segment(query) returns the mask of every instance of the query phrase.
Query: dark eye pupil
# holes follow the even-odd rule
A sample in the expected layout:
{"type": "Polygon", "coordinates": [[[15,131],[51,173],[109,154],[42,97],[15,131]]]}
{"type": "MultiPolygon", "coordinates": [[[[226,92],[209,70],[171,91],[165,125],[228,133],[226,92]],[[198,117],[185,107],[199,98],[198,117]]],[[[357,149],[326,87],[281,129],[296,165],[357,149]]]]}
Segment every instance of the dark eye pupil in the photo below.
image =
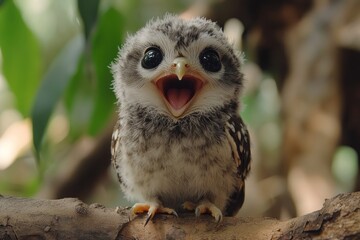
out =
{"type": "Polygon", "coordinates": [[[161,62],[163,58],[163,55],[160,49],[156,47],[150,47],[152,48],[148,48],[145,53],[141,63],[143,68],[148,69],[152,69],[158,66],[161,62]]]}
{"type": "Polygon", "coordinates": [[[221,63],[220,58],[217,52],[211,49],[206,49],[204,50],[203,50],[199,57],[200,62],[203,68],[208,71],[213,72],[218,72],[221,68],[221,63]]]}

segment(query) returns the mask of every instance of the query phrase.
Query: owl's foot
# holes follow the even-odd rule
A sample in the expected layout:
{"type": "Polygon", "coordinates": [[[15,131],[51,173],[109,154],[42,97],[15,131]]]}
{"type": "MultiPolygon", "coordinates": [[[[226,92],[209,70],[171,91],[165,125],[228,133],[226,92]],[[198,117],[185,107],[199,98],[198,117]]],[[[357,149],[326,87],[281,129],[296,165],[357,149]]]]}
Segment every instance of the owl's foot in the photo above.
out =
{"type": "Polygon", "coordinates": [[[178,215],[174,209],[164,207],[159,205],[160,204],[148,203],[137,203],[132,207],[131,212],[132,216],[142,213],[147,212],[147,217],[144,226],[146,226],[149,221],[154,217],[156,213],[160,213],[172,215],[178,217],[178,215]]]}
{"type": "Polygon", "coordinates": [[[207,201],[202,201],[198,204],[194,204],[194,203],[188,201],[184,203],[183,203],[182,207],[186,210],[191,211],[195,211],[196,218],[197,217],[198,217],[202,214],[209,213],[214,217],[216,222],[218,223],[222,221],[222,213],[220,209],[218,208],[212,203],[206,200],[207,201]]]}

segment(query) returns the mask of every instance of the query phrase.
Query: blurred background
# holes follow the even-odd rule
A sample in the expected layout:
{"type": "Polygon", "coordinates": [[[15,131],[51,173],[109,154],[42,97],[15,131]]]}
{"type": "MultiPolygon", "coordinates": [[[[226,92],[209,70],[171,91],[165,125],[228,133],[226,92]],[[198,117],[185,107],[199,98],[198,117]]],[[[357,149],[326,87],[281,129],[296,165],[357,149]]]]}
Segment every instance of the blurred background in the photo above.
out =
{"type": "Polygon", "coordinates": [[[324,200],[340,193],[360,190],[359,158],[360,150],[360,0],[187,0],[120,0],[0,0],[0,194],[25,197],[50,198],[76,197],[88,203],[98,202],[108,207],[131,205],[123,196],[113,170],[110,166],[110,136],[116,119],[115,98],[111,90],[111,76],[109,66],[128,33],[133,33],[153,17],[161,16],[168,12],[180,14],[185,18],[204,16],[217,22],[237,49],[243,52],[246,60],[242,68],[246,78],[241,113],[251,132],[253,158],[252,172],[247,182],[245,204],[239,215],[244,216],[266,216],[286,219],[320,209],[324,200]]]}

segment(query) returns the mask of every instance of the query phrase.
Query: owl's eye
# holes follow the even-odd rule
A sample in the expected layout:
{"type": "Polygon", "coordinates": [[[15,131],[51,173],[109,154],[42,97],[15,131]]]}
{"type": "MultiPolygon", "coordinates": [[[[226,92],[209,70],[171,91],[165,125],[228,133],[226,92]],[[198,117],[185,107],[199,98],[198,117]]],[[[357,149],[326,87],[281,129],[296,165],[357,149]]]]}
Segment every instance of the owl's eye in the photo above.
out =
{"type": "Polygon", "coordinates": [[[161,50],[157,47],[151,47],[146,50],[143,58],[141,64],[143,68],[147,69],[151,69],[155,68],[162,62],[163,58],[163,54],[161,50]]]}
{"type": "Polygon", "coordinates": [[[220,58],[217,52],[214,50],[210,48],[205,48],[200,54],[199,59],[202,66],[205,70],[212,72],[216,72],[220,71],[221,67],[221,63],[220,58]]]}

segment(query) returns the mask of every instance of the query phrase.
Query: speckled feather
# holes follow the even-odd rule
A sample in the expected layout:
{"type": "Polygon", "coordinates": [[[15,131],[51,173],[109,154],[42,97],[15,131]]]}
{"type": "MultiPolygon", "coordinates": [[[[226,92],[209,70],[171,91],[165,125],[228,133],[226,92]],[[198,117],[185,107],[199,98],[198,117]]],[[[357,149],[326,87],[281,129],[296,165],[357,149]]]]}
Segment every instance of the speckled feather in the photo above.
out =
{"type": "Polygon", "coordinates": [[[125,195],[131,200],[160,203],[165,206],[178,209],[184,201],[198,202],[204,199],[211,201],[226,215],[235,215],[244,202],[244,181],[250,169],[250,141],[247,129],[239,115],[239,96],[243,79],[240,69],[241,61],[217,25],[210,21],[200,18],[189,20],[183,20],[175,16],[168,15],[163,18],[152,21],[134,35],[129,37],[120,51],[119,57],[112,65],[114,77],[114,90],[118,100],[119,120],[114,129],[111,148],[112,160],[125,195]],[[163,103],[157,97],[149,81],[157,76],[158,72],[166,71],[165,66],[178,55],[187,57],[193,67],[199,71],[203,71],[209,80],[208,86],[182,117],[177,119],[169,115],[163,103]],[[201,50],[210,46],[219,52],[223,68],[217,73],[208,73],[203,70],[198,62],[198,55],[201,50]],[[164,61],[154,71],[144,71],[139,65],[145,49],[153,45],[160,47],[164,53],[164,61]]]}

